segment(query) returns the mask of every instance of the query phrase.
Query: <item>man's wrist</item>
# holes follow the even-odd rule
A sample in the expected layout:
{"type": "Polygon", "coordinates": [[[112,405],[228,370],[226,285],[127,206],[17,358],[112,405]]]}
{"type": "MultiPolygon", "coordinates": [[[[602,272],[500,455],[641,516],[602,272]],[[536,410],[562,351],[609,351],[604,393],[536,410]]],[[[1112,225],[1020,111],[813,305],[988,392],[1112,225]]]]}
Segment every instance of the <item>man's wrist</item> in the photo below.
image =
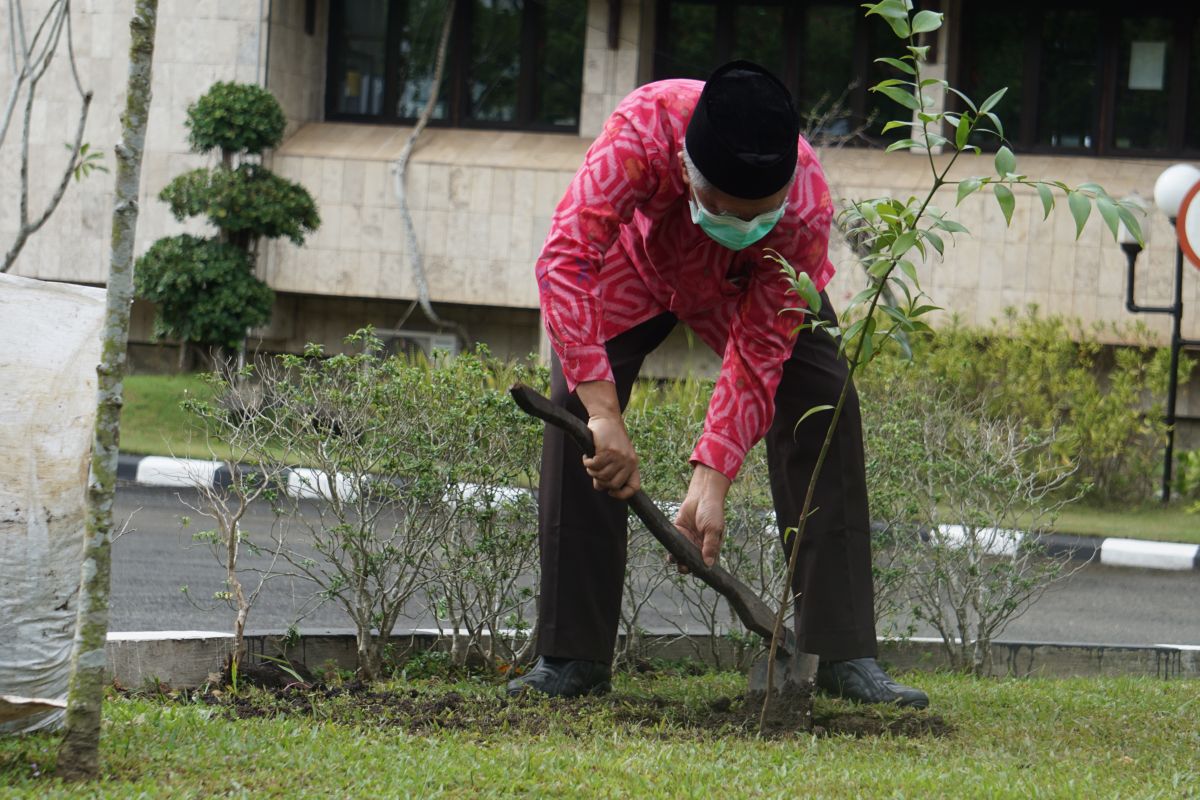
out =
{"type": "Polygon", "coordinates": [[[698,461],[693,468],[692,483],[704,491],[717,493],[723,500],[726,496],[732,483],[730,479],[720,472],[698,461]]]}
{"type": "Polygon", "coordinates": [[[599,380],[580,383],[576,388],[576,392],[588,413],[589,417],[593,419],[621,419],[621,412],[615,385],[610,381],[599,380]]]}

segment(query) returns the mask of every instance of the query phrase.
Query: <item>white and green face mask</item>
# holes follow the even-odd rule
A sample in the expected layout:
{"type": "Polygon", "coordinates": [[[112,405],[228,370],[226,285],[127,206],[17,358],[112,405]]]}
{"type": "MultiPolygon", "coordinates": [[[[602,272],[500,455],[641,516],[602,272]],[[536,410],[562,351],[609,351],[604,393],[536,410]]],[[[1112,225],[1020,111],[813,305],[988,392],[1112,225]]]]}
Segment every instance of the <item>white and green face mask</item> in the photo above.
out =
{"type": "Polygon", "coordinates": [[[750,220],[744,220],[736,216],[727,214],[714,214],[700,204],[692,192],[689,197],[689,204],[693,223],[697,224],[712,239],[725,247],[735,251],[739,251],[757,242],[769,233],[782,216],[786,208],[786,198],[779,208],[759,215],[750,220]]]}

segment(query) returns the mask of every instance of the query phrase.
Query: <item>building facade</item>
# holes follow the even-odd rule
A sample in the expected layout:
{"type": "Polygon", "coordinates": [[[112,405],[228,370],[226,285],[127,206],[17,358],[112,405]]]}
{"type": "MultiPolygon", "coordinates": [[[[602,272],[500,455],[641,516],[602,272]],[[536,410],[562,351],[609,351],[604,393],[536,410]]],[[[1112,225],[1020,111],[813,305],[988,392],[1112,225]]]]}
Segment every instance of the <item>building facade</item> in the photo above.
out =
{"type": "MultiPolygon", "coordinates": [[[[264,350],[297,350],[308,340],[336,347],[343,336],[368,323],[382,328],[431,329],[413,303],[416,290],[394,191],[392,166],[430,92],[436,46],[448,1],[455,6],[448,61],[434,115],[408,166],[406,187],[435,307],[498,352],[516,355],[538,350],[540,337],[533,264],[558,201],[594,135],[623,95],[641,83],[665,77],[700,77],[727,58],[748,57],[773,68],[790,86],[801,110],[824,109],[840,98],[840,111],[816,125],[829,144],[819,152],[836,199],[918,194],[929,185],[929,159],[907,151],[885,153],[879,126],[900,108],[865,89],[887,74],[874,58],[899,55],[897,41],[881,20],[864,18],[859,3],[836,0],[342,0],[161,0],[137,250],[182,228],[155,196],[172,177],[206,161],[186,151],[185,109],[216,80],[257,81],[277,95],[289,120],[286,142],[265,158],[272,170],[304,184],[316,198],[324,224],[303,248],[279,241],[261,248],[259,272],[279,294],[272,323],[254,337],[264,350]]],[[[1155,177],[1172,162],[1200,159],[1200,7],[1148,0],[1134,6],[1101,0],[1017,0],[999,5],[949,0],[924,4],[946,12],[946,24],[930,43],[929,76],[944,77],[977,99],[1009,86],[999,108],[1023,174],[1103,185],[1112,195],[1151,197],[1155,177]]],[[[1065,206],[1044,223],[1037,196],[1020,192],[1011,226],[988,195],[973,197],[952,212],[972,232],[918,266],[923,287],[935,302],[967,322],[986,325],[1008,307],[1030,305],[1099,325],[1102,340],[1120,345],[1132,317],[1125,309],[1125,258],[1096,216],[1078,239],[1065,206]]],[[[111,180],[97,175],[70,188],[57,214],[26,247],[13,273],[50,280],[102,284],[107,267],[111,180]]],[[[82,78],[96,94],[85,139],[109,153],[119,136],[131,0],[77,0],[71,16],[82,78]]],[[[33,125],[33,175],[54,175],[75,121],[68,73],[61,62],[49,72],[33,125]]],[[[1159,305],[1170,301],[1176,240],[1167,220],[1155,211],[1147,221],[1151,244],[1139,261],[1138,302],[1159,305]]],[[[647,365],[662,375],[716,363],[681,333],[647,365]]],[[[846,247],[835,242],[832,258],[840,270],[829,292],[842,305],[864,282],[846,247]]],[[[1185,337],[1200,338],[1200,269],[1185,273],[1185,337]]],[[[960,159],[960,176],[992,174],[988,152],[960,159]]],[[[137,305],[133,341],[149,342],[150,309],[137,305]]],[[[0,208],[0,237],[8,241],[15,226],[10,196],[0,208]]],[[[1166,318],[1143,318],[1162,343],[1168,336],[1166,318]]],[[[5,188],[15,185],[11,158],[0,166],[5,188]]],[[[33,186],[33,204],[50,193],[50,179],[33,186]]],[[[950,188],[937,202],[955,207],[950,188]]]]}

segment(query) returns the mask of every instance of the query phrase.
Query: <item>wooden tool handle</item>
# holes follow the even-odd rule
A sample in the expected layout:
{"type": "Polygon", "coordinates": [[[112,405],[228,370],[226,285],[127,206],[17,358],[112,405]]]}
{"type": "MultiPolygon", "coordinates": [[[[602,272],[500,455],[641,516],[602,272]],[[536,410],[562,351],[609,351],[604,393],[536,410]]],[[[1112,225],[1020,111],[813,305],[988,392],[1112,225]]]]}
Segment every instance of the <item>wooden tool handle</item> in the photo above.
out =
{"type": "MultiPolygon", "coordinates": [[[[639,489],[628,502],[630,506],[652,534],[679,563],[687,567],[690,572],[725,597],[739,618],[748,629],[770,641],[775,615],[760,597],[718,564],[710,567],[704,563],[700,550],[680,533],[643,491],[639,489]]],[[[581,420],[528,386],[519,382],[510,387],[510,394],[523,411],[560,428],[572,438],[586,455],[591,456],[595,453],[591,432],[581,420]]],[[[785,627],[779,647],[786,658],[797,653],[794,633],[785,627]]]]}

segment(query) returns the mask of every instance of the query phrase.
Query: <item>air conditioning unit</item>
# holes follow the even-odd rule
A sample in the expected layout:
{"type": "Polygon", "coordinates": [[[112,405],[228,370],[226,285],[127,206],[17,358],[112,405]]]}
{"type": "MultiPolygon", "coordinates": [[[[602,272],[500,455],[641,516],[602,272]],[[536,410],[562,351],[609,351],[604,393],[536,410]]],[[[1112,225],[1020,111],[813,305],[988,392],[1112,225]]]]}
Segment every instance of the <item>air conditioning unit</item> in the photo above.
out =
{"type": "Polygon", "coordinates": [[[376,334],[383,342],[388,353],[402,353],[412,357],[420,353],[432,361],[438,354],[453,356],[459,354],[459,345],[457,337],[451,334],[446,334],[430,332],[389,329],[376,330],[376,334]]]}

